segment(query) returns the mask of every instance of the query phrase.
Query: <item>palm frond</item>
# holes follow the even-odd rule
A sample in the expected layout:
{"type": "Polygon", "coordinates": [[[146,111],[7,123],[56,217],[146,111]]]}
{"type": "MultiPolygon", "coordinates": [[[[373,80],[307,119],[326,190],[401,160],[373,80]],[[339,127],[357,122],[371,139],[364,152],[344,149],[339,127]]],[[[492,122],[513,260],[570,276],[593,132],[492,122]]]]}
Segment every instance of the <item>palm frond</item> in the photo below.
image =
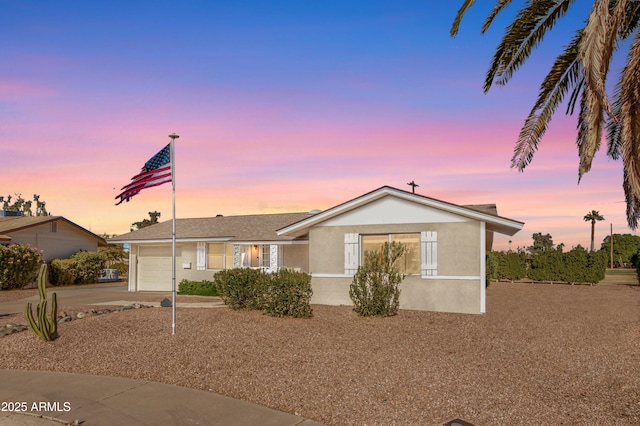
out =
{"type": "Polygon", "coordinates": [[[621,40],[626,40],[630,36],[634,34],[640,20],[640,2],[632,1],[627,6],[626,12],[621,25],[619,36],[621,40]]]}
{"type": "Polygon", "coordinates": [[[620,122],[619,143],[623,161],[623,186],[627,203],[627,218],[629,226],[633,229],[637,227],[640,210],[640,81],[637,77],[640,72],[640,35],[637,35],[630,49],[627,63],[622,73],[620,84],[620,122]]]}
{"type": "MultiPolygon", "coordinates": [[[[607,134],[607,143],[608,147],[607,151],[607,155],[614,160],[618,160],[621,155],[621,149],[620,138],[621,124],[620,120],[615,120],[609,117],[606,124],[607,134]]],[[[621,91],[621,80],[619,80],[614,90],[612,109],[615,117],[620,117],[621,111],[621,105],[620,101],[621,91]]]]}
{"type": "MultiPolygon", "coordinates": [[[[607,140],[608,146],[607,155],[614,160],[618,160],[622,155],[621,140],[620,133],[622,128],[620,120],[614,118],[621,117],[621,100],[622,80],[623,74],[621,74],[614,91],[612,104],[613,118],[611,116],[608,118],[606,127],[607,131],[607,140]]],[[[624,40],[633,34],[638,34],[636,32],[640,18],[640,2],[627,2],[624,16],[622,18],[620,23],[619,38],[624,40]]],[[[630,52],[627,59],[629,63],[631,59],[630,52]]]]}
{"type": "Polygon", "coordinates": [[[602,125],[594,121],[601,120],[602,114],[595,109],[604,109],[610,117],[614,115],[605,90],[605,82],[611,59],[617,43],[619,28],[623,20],[625,9],[630,0],[618,0],[610,11],[609,6],[609,0],[596,0],[585,26],[583,38],[579,46],[586,84],[589,88],[589,92],[594,94],[590,102],[590,110],[587,115],[588,125],[594,129],[596,125],[602,125]]]}
{"type": "Polygon", "coordinates": [[[487,92],[493,84],[505,85],[514,73],[526,60],[530,55],[532,50],[541,42],[548,30],[552,28],[558,19],[564,15],[570,5],[576,0],[540,0],[538,1],[530,1],[528,6],[519,11],[515,20],[507,29],[505,34],[497,48],[492,62],[485,78],[484,91],[487,92]]]}
{"type": "Polygon", "coordinates": [[[573,115],[575,109],[575,105],[581,94],[584,84],[584,77],[582,76],[578,81],[574,87],[571,95],[567,104],[566,115],[573,115]]]}
{"type": "Polygon", "coordinates": [[[576,141],[579,154],[579,172],[578,181],[580,181],[583,175],[588,172],[591,168],[592,161],[600,146],[602,135],[603,113],[600,96],[593,91],[589,85],[585,84],[583,88],[578,121],[578,133],[576,141]]]}
{"type": "Polygon", "coordinates": [[[577,46],[581,37],[581,31],[578,31],[571,43],[557,59],[541,85],[537,101],[533,107],[520,132],[511,162],[511,167],[522,171],[530,163],[540,141],[547,129],[548,124],[557,108],[570,88],[575,87],[580,75],[580,65],[577,46]]]}
{"type": "Polygon", "coordinates": [[[450,29],[450,36],[455,37],[459,30],[459,26],[461,21],[463,17],[467,11],[475,2],[475,0],[465,0],[458,11],[450,29]]]}
{"type": "Polygon", "coordinates": [[[512,2],[512,0],[498,0],[496,4],[491,12],[488,16],[483,24],[481,31],[483,34],[487,31],[495,18],[508,4],[512,2]]]}

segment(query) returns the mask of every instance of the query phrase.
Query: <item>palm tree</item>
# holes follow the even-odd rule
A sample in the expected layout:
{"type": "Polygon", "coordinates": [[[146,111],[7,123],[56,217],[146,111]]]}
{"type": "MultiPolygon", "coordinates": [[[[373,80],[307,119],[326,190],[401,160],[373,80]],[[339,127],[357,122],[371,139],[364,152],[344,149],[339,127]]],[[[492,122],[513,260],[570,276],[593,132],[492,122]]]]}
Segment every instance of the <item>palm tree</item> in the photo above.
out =
{"type": "MultiPolygon", "coordinates": [[[[577,142],[579,157],[578,180],[590,170],[593,158],[600,145],[603,129],[607,129],[608,155],[614,159],[623,159],[623,184],[627,207],[627,220],[631,229],[636,229],[640,215],[640,79],[636,76],[640,75],[640,2],[636,0],[592,0],[592,8],[583,28],[578,30],[563,52],[557,58],[541,84],[538,97],[523,125],[515,146],[511,167],[523,171],[532,159],[553,115],[568,93],[567,113],[572,114],[579,100],[577,142]],[[614,51],[625,40],[631,40],[625,66],[621,72],[611,101],[605,90],[605,82],[614,51]]],[[[484,82],[485,93],[494,85],[505,85],[547,33],[575,2],[575,0],[527,0],[522,6],[497,47],[484,82]]],[[[482,34],[488,29],[496,17],[513,0],[497,0],[482,27],[482,34]]],[[[451,36],[456,36],[462,18],[476,0],[464,0],[452,25],[451,36]]]]}
{"type": "Polygon", "coordinates": [[[591,212],[584,216],[584,221],[588,222],[591,221],[591,240],[590,251],[594,251],[594,233],[595,225],[596,221],[601,221],[605,219],[602,215],[600,215],[598,211],[594,210],[591,211],[591,212]]]}

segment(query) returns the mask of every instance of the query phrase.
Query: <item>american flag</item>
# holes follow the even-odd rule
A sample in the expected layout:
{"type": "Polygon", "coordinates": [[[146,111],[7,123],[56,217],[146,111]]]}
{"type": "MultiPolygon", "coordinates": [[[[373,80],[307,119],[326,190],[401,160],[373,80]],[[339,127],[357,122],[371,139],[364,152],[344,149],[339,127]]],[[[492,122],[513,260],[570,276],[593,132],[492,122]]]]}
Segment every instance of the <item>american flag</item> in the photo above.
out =
{"type": "Polygon", "coordinates": [[[120,204],[124,201],[128,201],[142,190],[148,188],[164,184],[172,181],[172,168],[171,161],[170,143],[145,163],[140,173],[132,178],[132,182],[121,188],[121,193],[114,198],[119,200],[116,205],[120,204]]]}

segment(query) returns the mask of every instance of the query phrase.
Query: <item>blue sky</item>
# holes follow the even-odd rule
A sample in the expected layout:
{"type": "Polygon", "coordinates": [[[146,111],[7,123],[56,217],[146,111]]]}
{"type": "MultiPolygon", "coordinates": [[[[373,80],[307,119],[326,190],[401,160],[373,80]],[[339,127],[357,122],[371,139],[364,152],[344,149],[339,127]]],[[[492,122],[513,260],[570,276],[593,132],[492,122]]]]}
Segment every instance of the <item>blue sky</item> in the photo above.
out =
{"type": "Polygon", "coordinates": [[[113,198],[146,161],[169,141],[167,135],[174,132],[181,136],[176,145],[177,216],[185,217],[325,209],[387,184],[407,190],[406,182],[416,180],[420,194],[460,204],[496,203],[500,214],[527,223],[517,236],[496,238],[496,249],[530,245],[533,232],[551,233],[556,243],[588,246],[590,228],[581,218],[594,208],[608,219],[597,226],[596,242],[601,242],[612,224],[616,233],[628,232],[624,213],[621,164],[607,159],[604,150],[597,155],[592,172],[577,186],[577,151],[575,147],[575,117],[556,116],[531,166],[523,174],[510,169],[510,160],[518,132],[534,101],[541,79],[576,27],[585,19],[588,5],[579,4],[506,87],[496,87],[486,94],[482,91],[485,72],[505,26],[521,2],[515,2],[484,36],[479,28],[494,2],[477,2],[462,22],[460,34],[453,40],[448,32],[460,2],[376,1],[126,1],[18,1],[0,0],[0,19],[5,39],[0,46],[0,154],[5,169],[0,194],[40,194],[50,210],[98,233],[120,234],[155,209],[171,219],[170,186],[145,190],[128,203],[115,207],[113,198]]]}

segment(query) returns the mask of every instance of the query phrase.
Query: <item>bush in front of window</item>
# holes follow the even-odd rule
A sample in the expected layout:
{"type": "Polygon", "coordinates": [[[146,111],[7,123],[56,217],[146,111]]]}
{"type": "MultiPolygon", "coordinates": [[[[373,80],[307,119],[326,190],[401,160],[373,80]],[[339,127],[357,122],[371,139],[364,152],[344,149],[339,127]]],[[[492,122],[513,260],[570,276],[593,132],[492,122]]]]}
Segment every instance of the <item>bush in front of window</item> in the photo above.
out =
{"type": "Polygon", "coordinates": [[[262,309],[264,302],[263,297],[266,284],[268,279],[265,273],[259,270],[251,269],[237,269],[222,270],[214,274],[214,282],[224,303],[233,309],[262,309]]]}
{"type": "Polygon", "coordinates": [[[287,269],[283,269],[276,273],[268,274],[270,279],[264,297],[264,309],[267,314],[278,317],[289,316],[297,318],[310,318],[312,315],[312,309],[310,305],[310,301],[312,296],[311,282],[311,278],[309,274],[302,272],[297,272],[287,269]]]}
{"type": "Polygon", "coordinates": [[[396,262],[406,251],[405,245],[394,241],[390,243],[385,242],[378,251],[365,251],[363,265],[359,266],[350,286],[349,294],[354,305],[354,309],[360,316],[389,316],[396,315],[399,307],[400,284],[405,277],[399,271],[396,262]]]}
{"type": "Polygon", "coordinates": [[[206,280],[200,281],[191,281],[184,279],[178,284],[178,295],[187,295],[210,296],[218,296],[217,288],[214,282],[206,280]]]}

